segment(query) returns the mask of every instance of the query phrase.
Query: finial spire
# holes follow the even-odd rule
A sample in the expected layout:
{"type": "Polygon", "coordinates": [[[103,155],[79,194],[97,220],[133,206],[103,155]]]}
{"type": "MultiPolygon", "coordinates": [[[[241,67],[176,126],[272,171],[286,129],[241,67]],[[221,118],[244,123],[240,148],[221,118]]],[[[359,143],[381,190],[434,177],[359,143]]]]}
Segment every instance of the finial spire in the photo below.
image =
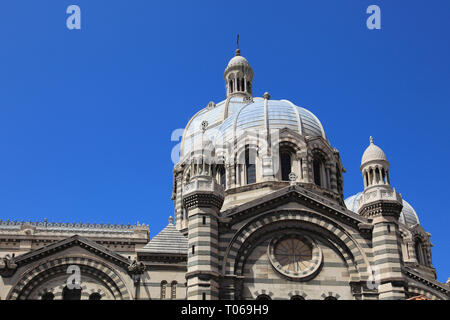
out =
{"type": "Polygon", "coordinates": [[[370,136],[369,140],[370,138],[370,144],[373,144],[374,142],[374,140],[372,136],[370,136]]]}
{"type": "Polygon", "coordinates": [[[171,216],[169,216],[169,220],[168,218],[169,224],[173,224],[173,217],[171,216]]]}
{"type": "Polygon", "coordinates": [[[237,43],[236,56],[240,56],[239,41],[239,34],[237,34],[237,43]]]}

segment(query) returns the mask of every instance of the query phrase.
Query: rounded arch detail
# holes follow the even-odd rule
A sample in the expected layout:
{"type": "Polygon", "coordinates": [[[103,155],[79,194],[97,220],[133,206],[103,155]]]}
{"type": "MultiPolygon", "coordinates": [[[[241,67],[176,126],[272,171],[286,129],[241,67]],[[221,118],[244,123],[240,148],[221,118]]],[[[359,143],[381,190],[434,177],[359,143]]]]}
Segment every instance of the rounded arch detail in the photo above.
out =
{"type": "Polygon", "coordinates": [[[340,252],[348,267],[351,281],[359,281],[369,279],[370,266],[366,255],[360,246],[347,231],[334,221],[317,213],[301,210],[283,210],[276,212],[268,212],[255,217],[240,229],[231,240],[225,252],[225,256],[222,265],[222,271],[226,274],[240,275],[241,271],[243,267],[245,258],[251,249],[251,243],[248,241],[253,234],[264,229],[270,225],[274,228],[281,227],[280,222],[301,222],[305,228],[312,227],[328,234],[334,240],[331,244],[340,252]]]}
{"type": "Polygon", "coordinates": [[[42,263],[25,271],[10,291],[7,298],[9,300],[25,300],[31,292],[41,284],[48,279],[55,276],[66,273],[68,265],[76,265],[80,267],[82,273],[87,274],[101,281],[112,293],[116,299],[123,300],[130,300],[130,295],[123,280],[115,271],[104,263],[91,258],[76,256],[68,256],[70,257],[57,258],[42,263]]]}

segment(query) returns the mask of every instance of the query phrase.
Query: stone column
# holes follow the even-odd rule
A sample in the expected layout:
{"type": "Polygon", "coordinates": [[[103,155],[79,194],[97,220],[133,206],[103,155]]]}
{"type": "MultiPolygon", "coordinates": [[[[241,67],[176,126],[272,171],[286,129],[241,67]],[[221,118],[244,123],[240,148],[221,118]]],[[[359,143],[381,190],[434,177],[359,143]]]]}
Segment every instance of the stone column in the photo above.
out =
{"type": "Polygon", "coordinates": [[[336,168],[335,164],[330,166],[331,174],[330,180],[331,186],[331,190],[336,193],[340,193],[339,192],[337,185],[337,178],[338,180],[336,168]]]}
{"type": "Polygon", "coordinates": [[[182,225],[183,219],[182,214],[183,216],[182,199],[182,183],[183,173],[181,172],[176,175],[176,188],[175,209],[175,224],[177,229],[179,230],[183,228],[182,225]]]}

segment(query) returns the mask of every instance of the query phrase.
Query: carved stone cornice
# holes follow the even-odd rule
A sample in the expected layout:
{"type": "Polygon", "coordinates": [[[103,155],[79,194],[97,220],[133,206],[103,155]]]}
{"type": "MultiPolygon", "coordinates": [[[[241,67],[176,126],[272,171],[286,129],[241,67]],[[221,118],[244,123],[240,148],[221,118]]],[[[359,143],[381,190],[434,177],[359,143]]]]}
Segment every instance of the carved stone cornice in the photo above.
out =
{"type": "Polygon", "coordinates": [[[446,288],[446,284],[441,283],[436,280],[430,279],[428,279],[422,276],[410,269],[406,267],[405,267],[403,268],[402,269],[402,273],[406,275],[407,277],[417,281],[418,282],[425,285],[425,286],[430,287],[442,293],[443,293],[450,298],[450,287],[446,288]]]}
{"type": "Polygon", "coordinates": [[[189,210],[190,209],[200,207],[208,207],[221,208],[223,203],[224,197],[224,190],[222,186],[217,184],[213,178],[209,176],[196,176],[192,178],[190,183],[186,184],[183,188],[183,203],[185,208],[189,210]]]}
{"type": "Polygon", "coordinates": [[[185,208],[189,210],[189,209],[201,207],[208,207],[221,208],[224,199],[214,194],[195,193],[190,195],[183,198],[183,203],[185,208]]]}
{"type": "Polygon", "coordinates": [[[401,203],[394,201],[384,201],[380,200],[380,201],[367,204],[362,206],[359,210],[359,212],[362,216],[370,218],[381,215],[384,216],[390,216],[394,217],[398,219],[401,213],[403,207],[401,203]]]}

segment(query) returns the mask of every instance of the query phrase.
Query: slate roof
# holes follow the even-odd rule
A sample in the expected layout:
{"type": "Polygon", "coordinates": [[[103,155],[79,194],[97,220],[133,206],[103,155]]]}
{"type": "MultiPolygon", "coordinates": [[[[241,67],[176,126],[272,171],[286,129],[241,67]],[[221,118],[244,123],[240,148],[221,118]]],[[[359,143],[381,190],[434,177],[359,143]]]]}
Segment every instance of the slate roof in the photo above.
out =
{"type": "Polygon", "coordinates": [[[151,241],[141,249],[140,248],[139,252],[151,253],[166,254],[181,254],[186,255],[188,251],[188,241],[186,237],[179,231],[176,228],[172,223],[172,219],[169,219],[169,223],[161,232],[151,239],[151,241]]]}

